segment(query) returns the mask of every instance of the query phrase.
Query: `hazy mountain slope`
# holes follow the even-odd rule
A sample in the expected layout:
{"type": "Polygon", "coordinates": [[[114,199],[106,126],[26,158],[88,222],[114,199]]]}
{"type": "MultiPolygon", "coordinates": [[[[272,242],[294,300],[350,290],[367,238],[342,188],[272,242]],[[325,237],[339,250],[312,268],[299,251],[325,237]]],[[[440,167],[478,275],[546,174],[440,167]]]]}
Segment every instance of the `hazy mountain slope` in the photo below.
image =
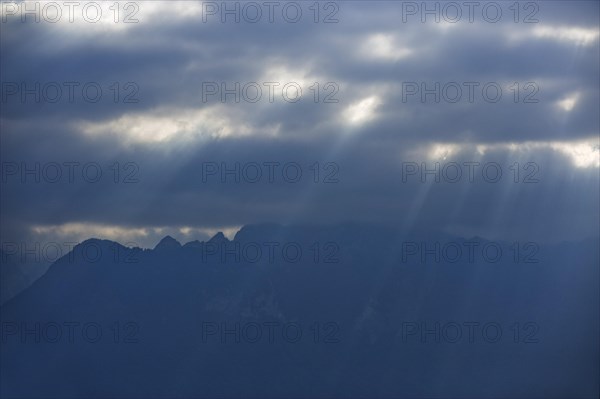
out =
{"type": "MultiPolygon", "coordinates": [[[[210,242],[182,245],[167,237],[153,250],[130,249],[108,241],[90,240],[77,246],[73,253],[58,260],[40,280],[1,308],[3,334],[1,363],[3,396],[70,397],[134,396],[165,397],[300,396],[304,397],[425,396],[498,397],[594,395],[599,387],[587,385],[598,372],[598,246],[594,240],[539,248],[535,256],[537,263],[515,263],[509,242],[500,244],[504,256],[494,264],[479,256],[473,261],[420,263],[420,255],[406,256],[406,243],[425,242],[424,235],[414,234],[411,239],[375,227],[350,225],[330,228],[265,226],[245,226],[231,242],[220,236],[210,242]],[[92,259],[90,248],[100,249],[101,257],[92,259]],[[35,330],[35,323],[40,323],[39,333],[22,334],[26,329],[35,330]],[[441,323],[438,332],[421,335],[421,330],[435,330],[436,323],[441,323]],[[293,249],[301,248],[302,257],[296,262],[293,249]],[[497,339],[494,326],[499,326],[503,334],[497,339]],[[67,323],[71,322],[73,337],[71,343],[67,323]],[[461,337],[457,337],[454,323],[461,327],[461,337]],[[103,335],[94,342],[98,325],[103,335]],[[465,322],[474,329],[472,340],[465,322]],[[58,324],[63,336],[55,339],[58,324]],[[257,258],[255,248],[262,248],[262,255],[257,258]],[[286,255],[277,248],[288,248],[286,255]],[[487,324],[488,335],[481,333],[487,324]]],[[[465,240],[441,236],[426,241],[456,244],[464,248],[465,240]]],[[[485,247],[487,240],[475,239],[465,241],[485,247]]]]}

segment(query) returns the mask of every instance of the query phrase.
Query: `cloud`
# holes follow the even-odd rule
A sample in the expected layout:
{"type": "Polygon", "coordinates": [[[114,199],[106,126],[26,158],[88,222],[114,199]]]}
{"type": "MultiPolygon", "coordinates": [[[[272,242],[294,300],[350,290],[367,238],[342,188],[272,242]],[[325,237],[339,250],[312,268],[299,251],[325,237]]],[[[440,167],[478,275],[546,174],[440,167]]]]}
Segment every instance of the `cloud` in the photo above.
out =
{"type": "Polygon", "coordinates": [[[514,23],[510,13],[500,22],[421,23],[420,17],[403,24],[400,4],[393,2],[341,2],[336,24],[314,23],[309,9],[299,23],[231,21],[223,24],[217,15],[203,22],[202,3],[176,2],[142,2],[136,24],[117,24],[104,19],[96,25],[35,23],[11,17],[1,25],[2,111],[0,115],[1,161],[31,165],[55,162],[98,162],[104,173],[101,182],[21,183],[18,175],[8,177],[1,194],[2,237],[30,237],[37,228],[53,228],[43,233],[120,237],[151,237],[154,227],[185,236],[252,223],[270,222],[337,223],[360,221],[389,224],[459,229],[554,238],[598,233],[598,147],[600,95],[597,2],[543,2],[536,24],[514,23]],[[402,184],[402,162],[472,162],[499,162],[510,177],[510,165],[535,162],[545,178],[533,185],[497,183],[427,185],[415,180],[402,184]],[[203,167],[208,163],[231,167],[279,162],[277,181],[222,183],[219,176],[203,182],[203,167]],[[232,101],[233,95],[202,97],[206,82],[242,87],[253,82],[264,89],[260,101],[232,101]],[[290,184],[281,178],[281,167],[292,162],[302,166],[302,181],[290,184]],[[98,83],[104,92],[99,102],[87,101],[81,90],[88,82],[98,83]],[[60,102],[45,101],[47,83],[56,82],[64,89],[60,102]],[[285,83],[299,84],[303,94],[296,103],[283,98],[285,83]],[[139,166],[139,183],[122,184],[128,162],[139,166]],[[125,103],[127,82],[136,84],[138,102],[125,103]],[[79,82],[71,102],[64,82],[79,82]],[[270,102],[264,82],[277,82],[270,102]],[[120,166],[119,184],[113,183],[115,161],[120,166]],[[496,86],[502,90],[500,99],[489,99],[496,86]],[[322,183],[330,175],[340,179],[335,183],[322,183]],[[40,83],[39,93],[30,93],[40,83]]]}
{"type": "Polygon", "coordinates": [[[597,29],[590,29],[578,27],[568,27],[546,26],[540,26],[535,28],[534,28],[532,32],[535,37],[548,38],[560,41],[567,41],[577,45],[587,46],[597,42],[600,35],[600,31],[597,29]]]}
{"type": "Polygon", "coordinates": [[[350,105],[344,112],[344,119],[351,125],[359,125],[367,122],[375,117],[374,113],[377,107],[381,101],[378,96],[370,96],[355,103],[350,105]]]}
{"type": "Polygon", "coordinates": [[[31,226],[31,240],[38,242],[59,242],[63,245],[82,242],[89,238],[97,238],[112,240],[131,247],[153,248],[164,236],[169,235],[184,243],[195,240],[205,241],[222,231],[227,238],[232,239],[242,226],[229,227],[225,226],[209,228],[197,228],[185,226],[178,227],[174,226],[156,226],[130,227],[118,225],[109,225],[81,222],[56,225],[47,225],[31,226]]]}
{"type": "Polygon", "coordinates": [[[178,142],[189,142],[255,134],[276,135],[278,130],[277,126],[258,128],[233,120],[224,112],[223,107],[214,106],[201,109],[159,109],[148,112],[125,114],[113,120],[102,122],[93,122],[81,121],[75,124],[75,128],[87,135],[95,136],[102,135],[116,135],[123,144],[140,143],[158,144],[173,141],[178,142]]]}

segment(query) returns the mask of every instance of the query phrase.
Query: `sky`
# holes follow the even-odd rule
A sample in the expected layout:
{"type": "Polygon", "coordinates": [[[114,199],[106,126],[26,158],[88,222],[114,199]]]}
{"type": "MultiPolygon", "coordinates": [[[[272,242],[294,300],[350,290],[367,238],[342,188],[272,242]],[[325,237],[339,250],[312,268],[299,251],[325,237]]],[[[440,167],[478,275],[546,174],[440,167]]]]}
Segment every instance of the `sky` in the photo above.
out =
{"type": "Polygon", "coordinates": [[[62,2],[1,2],[0,71],[1,242],[78,242],[94,236],[151,248],[167,233],[183,242],[206,239],[221,230],[231,238],[242,225],[260,223],[327,225],[354,222],[386,225],[403,230],[421,229],[494,239],[554,242],[598,237],[600,149],[599,102],[599,5],[598,1],[478,2],[471,8],[465,3],[381,1],[297,2],[226,2],[175,1],[83,2],[72,10],[62,2]]]}

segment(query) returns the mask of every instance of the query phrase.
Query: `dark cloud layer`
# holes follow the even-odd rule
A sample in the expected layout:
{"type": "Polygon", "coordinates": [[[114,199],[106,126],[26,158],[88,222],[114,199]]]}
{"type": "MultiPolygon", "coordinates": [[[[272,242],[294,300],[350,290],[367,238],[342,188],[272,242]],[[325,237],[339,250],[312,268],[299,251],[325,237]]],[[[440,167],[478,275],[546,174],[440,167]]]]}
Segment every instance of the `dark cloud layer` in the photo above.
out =
{"type": "Polygon", "coordinates": [[[401,228],[431,228],[458,233],[521,239],[568,240],[598,235],[599,204],[598,166],[599,88],[598,2],[540,2],[536,24],[514,23],[509,13],[496,25],[477,19],[475,23],[402,23],[401,5],[394,2],[339,2],[338,24],[313,24],[308,17],[297,23],[220,23],[216,18],[203,23],[201,14],[192,13],[193,3],[140,2],[140,23],[127,26],[110,23],[95,26],[22,22],[14,17],[1,24],[1,75],[3,94],[13,82],[30,88],[50,82],[97,82],[103,89],[103,98],[94,104],[76,94],[74,102],[67,101],[67,92],[57,103],[21,101],[18,94],[3,98],[0,121],[3,174],[12,166],[73,162],[101,164],[104,178],[97,184],[76,177],[74,182],[20,181],[20,176],[6,176],[1,193],[2,240],[34,239],[33,227],[59,227],[70,224],[140,229],[159,227],[211,229],[263,222],[328,224],[355,221],[381,223],[401,228]],[[203,102],[203,82],[249,83],[300,81],[304,91],[301,101],[290,104],[277,95],[273,101],[222,103],[217,95],[203,102]],[[473,181],[423,183],[418,175],[402,181],[403,162],[447,165],[472,161],[499,163],[504,174],[500,182],[473,181]],[[273,182],[221,182],[217,175],[202,182],[202,172],[208,163],[245,166],[252,162],[298,163],[304,175],[299,183],[288,183],[280,176],[273,182]],[[457,103],[415,95],[406,97],[405,88],[412,83],[434,87],[436,82],[443,86],[456,81],[465,91],[457,103]],[[330,91],[323,91],[326,82],[335,82],[337,103],[314,103],[309,85],[320,82],[320,101],[330,91]],[[496,82],[504,92],[496,104],[482,97],[480,87],[496,82]],[[535,164],[538,183],[523,183],[528,161],[535,164]],[[135,83],[137,103],[123,103],[127,82],[135,83]],[[137,182],[123,183],[127,163],[135,163],[137,182]],[[474,100],[469,102],[464,81],[477,83],[474,100]],[[113,183],[113,163],[120,162],[119,183],[113,183]],[[336,183],[321,182],[332,170],[324,167],[335,168],[336,183]],[[119,82],[119,103],[113,102],[113,83],[119,82]],[[520,173],[516,184],[510,166],[517,162],[520,173]],[[319,162],[319,183],[313,183],[315,162],[319,162]],[[519,102],[514,102],[514,85],[519,82],[519,102]],[[528,94],[537,102],[523,103],[528,94]]]}

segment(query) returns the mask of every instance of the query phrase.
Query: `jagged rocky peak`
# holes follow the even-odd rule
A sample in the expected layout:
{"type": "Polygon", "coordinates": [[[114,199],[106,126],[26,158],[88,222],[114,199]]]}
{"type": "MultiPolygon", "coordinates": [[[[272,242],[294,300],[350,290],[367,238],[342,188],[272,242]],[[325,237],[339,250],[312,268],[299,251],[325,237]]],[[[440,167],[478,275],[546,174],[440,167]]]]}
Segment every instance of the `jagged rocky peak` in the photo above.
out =
{"type": "Polygon", "coordinates": [[[103,249],[106,249],[108,254],[109,249],[110,251],[123,250],[127,248],[127,247],[115,241],[108,240],[96,238],[89,238],[78,244],[74,248],[75,251],[87,251],[87,249],[91,247],[96,248],[96,252],[103,249]]]}
{"type": "Polygon", "coordinates": [[[203,244],[203,243],[197,240],[193,240],[195,241],[191,241],[183,245],[184,248],[202,248],[203,244]]]}
{"type": "Polygon", "coordinates": [[[217,244],[224,243],[229,242],[229,241],[222,232],[218,232],[218,233],[208,241],[211,243],[217,244]]]}
{"type": "Polygon", "coordinates": [[[181,244],[171,236],[166,236],[158,243],[154,249],[155,250],[170,250],[177,249],[181,248],[181,244]]]}

